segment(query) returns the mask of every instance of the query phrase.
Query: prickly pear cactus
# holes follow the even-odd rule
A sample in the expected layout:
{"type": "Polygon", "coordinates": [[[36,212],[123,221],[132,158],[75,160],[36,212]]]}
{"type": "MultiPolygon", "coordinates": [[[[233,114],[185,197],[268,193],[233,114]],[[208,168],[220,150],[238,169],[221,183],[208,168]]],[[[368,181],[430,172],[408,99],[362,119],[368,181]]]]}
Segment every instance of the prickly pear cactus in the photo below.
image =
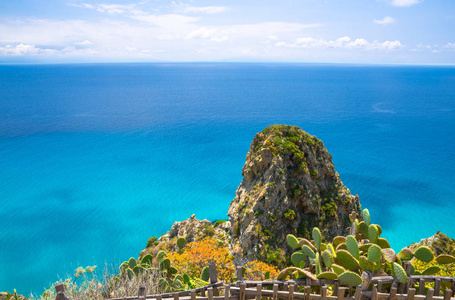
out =
{"type": "Polygon", "coordinates": [[[347,271],[343,273],[339,275],[338,274],[338,279],[342,282],[348,285],[353,286],[357,286],[361,284],[362,283],[362,279],[359,275],[355,273],[350,271],[347,271]]]}
{"type": "Polygon", "coordinates": [[[314,229],[313,227],[312,235],[315,242],[315,245],[318,251],[319,250],[321,249],[322,238],[322,235],[319,229],[320,228],[315,227],[314,229]]]}
{"type": "Polygon", "coordinates": [[[364,221],[367,226],[370,226],[370,216],[369,211],[368,209],[364,209],[362,212],[362,216],[364,221]]]}
{"type": "Polygon", "coordinates": [[[288,244],[294,249],[300,248],[299,247],[299,242],[297,238],[293,235],[292,234],[288,234],[286,238],[288,244]]]}
{"type": "Polygon", "coordinates": [[[346,239],[346,246],[350,254],[356,258],[357,259],[359,259],[359,248],[357,240],[352,235],[348,235],[346,239]]]}
{"type": "Polygon", "coordinates": [[[408,282],[407,281],[407,276],[405,270],[402,268],[403,267],[395,262],[393,264],[393,270],[399,282],[404,283],[408,282]]]}
{"type": "Polygon", "coordinates": [[[416,258],[424,262],[429,262],[434,259],[434,255],[430,248],[425,246],[420,246],[416,251],[415,249],[414,255],[416,258]]]}

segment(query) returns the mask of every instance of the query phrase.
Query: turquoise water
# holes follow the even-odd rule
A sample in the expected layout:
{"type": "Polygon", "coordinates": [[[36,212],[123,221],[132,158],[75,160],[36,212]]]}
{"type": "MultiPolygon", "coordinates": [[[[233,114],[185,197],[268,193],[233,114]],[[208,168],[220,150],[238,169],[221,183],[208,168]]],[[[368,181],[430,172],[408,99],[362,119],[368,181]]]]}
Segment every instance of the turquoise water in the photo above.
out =
{"type": "Polygon", "coordinates": [[[241,179],[241,168],[254,135],[268,125],[278,123],[297,125],[321,139],[331,154],[342,180],[352,193],[359,194],[362,206],[370,209],[373,222],[381,224],[387,237],[396,249],[429,236],[440,230],[454,238],[455,183],[455,67],[401,67],[276,64],[102,64],[98,65],[72,65],[0,66],[0,290],[17,289],[19,293],[42,292],[44,287],[80,266],[117,263],[137,256],[149,237],[167,232],[173,222],[187,218],[192,214],[209,220],[224,219],[241,179]]]}

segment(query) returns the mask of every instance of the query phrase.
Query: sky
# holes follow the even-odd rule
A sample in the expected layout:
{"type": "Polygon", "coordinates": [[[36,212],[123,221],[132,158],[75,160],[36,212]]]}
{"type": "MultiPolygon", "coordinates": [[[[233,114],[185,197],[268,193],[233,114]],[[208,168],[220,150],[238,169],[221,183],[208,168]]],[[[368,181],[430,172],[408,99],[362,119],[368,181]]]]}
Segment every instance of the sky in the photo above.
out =
{"type": "Polygon", "coordinates": [[[152,62],[298,62],[321,63],[412,64],[455,64],[455,0],[256,0],[193,0],[177,1],[155,0],[45,0],[0,0],[0,63],[152,62]]]}

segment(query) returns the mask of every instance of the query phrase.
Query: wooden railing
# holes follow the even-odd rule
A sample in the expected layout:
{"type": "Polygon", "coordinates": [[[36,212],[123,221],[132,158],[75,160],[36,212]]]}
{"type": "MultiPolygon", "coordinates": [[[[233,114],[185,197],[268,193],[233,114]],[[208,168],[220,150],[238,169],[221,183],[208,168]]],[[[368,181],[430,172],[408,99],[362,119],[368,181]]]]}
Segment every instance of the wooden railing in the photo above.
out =
{"type": "MultiPolygon", "coordinates": [[[[455,300],[455,277],[425,276],[409,276],[406,284],[400,284],[395,277],[390,276],[378,277],[364,276],[364,281],[361,286],[354,287],[350,286],[343,286],[338,280],[316,280],[306,279],[282,281],[275,280],[261,281],[245,281],[242,275],[242,267],[237,268],[237,282],[227,285],[217,281],[215,265],[209,264],[210,284],[201,288],[185,291],[150,295],[146,294],[146,285],[140,285],[137,296],[113,298],[107,300],[131,300],[135,299],[142,300],[148,299],[165,300],[247,300],[252,299],[259,300],[263,299],[270,300],[286,299],[291,300],[297,299],[308,300],[359,300],[363,299],[384,300],[455,300]],[[434,283],[434,288],[425,289],[425,283],[434,283]],[[443,282],[449,283],[450,289],[442,290],[443,282]],[[414,283],[419,283],[418,291],[412,287],[414,283]],[[387,286],[388,292],[385,292],[385,285],[390,285],[390,290],[387,286]],[[332,295],[327,294],[330,288],[332,295]]],[[[68,300],[61,282],[56,285],[57,296],[56,300],[68,300]]]]}

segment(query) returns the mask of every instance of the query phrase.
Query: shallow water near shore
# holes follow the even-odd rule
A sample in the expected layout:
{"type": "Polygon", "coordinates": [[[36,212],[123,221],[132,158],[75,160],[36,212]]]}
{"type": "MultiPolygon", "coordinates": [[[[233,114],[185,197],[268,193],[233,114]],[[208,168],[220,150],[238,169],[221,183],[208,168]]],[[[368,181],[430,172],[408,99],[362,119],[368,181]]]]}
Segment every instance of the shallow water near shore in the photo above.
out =
{"type": "Polygon", "coordinates": [[[455,172],[455,113],[455,68],[445,67],[319,65],[298,64],[91,64],[85,65],[60,65],[0,66],[0,267],[0,290],[16,290],[23,294],[43,292],[43,288],[80,266],[118,263],[138,255],[150,236],[162,234],[169,230],[173,222],[188,218],[194,213],[200,219],[225,219],[228,207],[242,178],[241,171],[253,136],[269,125],[278,123],[296,125],[321,139],[331,154],[342,181],[355,194],[359,194],[362,207],[369,209],[374,223],[380,224],[395,250],[432,235],[438,230],[455,239],[455,172]]]}

